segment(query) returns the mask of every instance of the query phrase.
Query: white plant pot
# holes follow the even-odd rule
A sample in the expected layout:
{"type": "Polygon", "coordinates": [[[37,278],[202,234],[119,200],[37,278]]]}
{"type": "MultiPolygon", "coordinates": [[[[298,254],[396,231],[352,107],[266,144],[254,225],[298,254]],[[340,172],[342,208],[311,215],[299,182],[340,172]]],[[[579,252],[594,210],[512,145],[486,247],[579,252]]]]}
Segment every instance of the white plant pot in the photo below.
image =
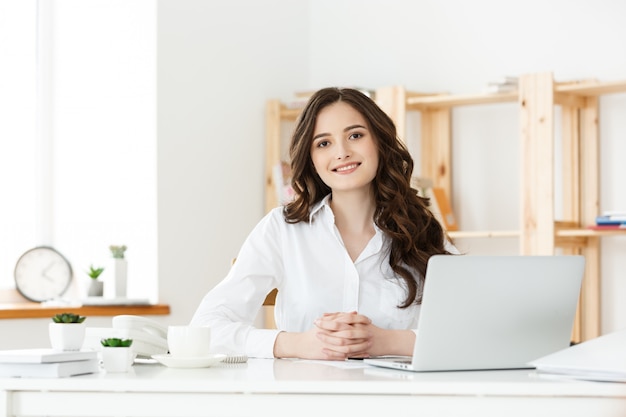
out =
{"type": "Polygon", "coordinates": [[[102,347],[102,357],[104,369],[110,373],[116,373],[127,372],[130,370],[134,360],[134,353],[131,347],[102,347]]]}
{"type": "Polygon", "coordinates": [[[49,323],[49,335],[51,346],[54,350],[66,351],[81,350],[85,337],[85,322],[81,323],[49,323]]]}
{"type": "Polygon", "coordinates": [[[88,291],[88,296],[91,297],[98,297],[103,296],[103,291],[104,283],[101,281],[92,279],[89,286],[88,291]]]}

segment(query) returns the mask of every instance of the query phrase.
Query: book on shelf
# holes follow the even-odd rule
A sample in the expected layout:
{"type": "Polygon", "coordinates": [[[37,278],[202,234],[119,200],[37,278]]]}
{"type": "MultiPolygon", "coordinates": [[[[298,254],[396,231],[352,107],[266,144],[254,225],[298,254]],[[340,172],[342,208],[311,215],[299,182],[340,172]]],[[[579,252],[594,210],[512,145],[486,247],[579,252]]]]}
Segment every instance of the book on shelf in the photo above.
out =
{"type": "Polygon", "coordinates": [[[292,177],[290,164],[284,161],[279,161],[273,168],[273,176],[275,188],[278,204],[282,206],[292,201],[294,197],[294,192],[291,186],[291,179],[292,177]]]}
{"type": "Polygon", "coordinates": [[[499,85],[508,84],[518,85],[519,79],[517,76],[502,76],[497,78],[496,78],[489,81],[488,84],[492,85],[497,84],[499,85]]]}
{"type": "MultiPolygon", "coordinates": [[[[304,107],[316,90],[303,90],[294,92],[294,98],[290,100],[286,103],[287,108],[294,109],[299,109],[304,107]]],[[[372,89],[355,86],[346,86],[344,87],[354,89],[359,91],[370,98],[375,99],[375,89],[372,89]]]]}
{"type": "Polygon", "coordinates": [[[426,191],[428,189],[433,187],[434,183],[433,183],[432,179],[428,178],[420,177],[413,176],[410,183],[411,187],[417,190],[422,196],[426,196],[425,190],[426,191]]]}
{"type": "Polygon", "coordinates": [[[437,219],[447,231],[454,231],[458,230],[458,225],[452,207],[445,191],[443,188],[434,186],[432,180],[428,178],[416,177],[412,177],[411,182],[411,186],[416,189],[421,196],[429,198],[430,202],[430,209],[437,219]]]}
{"type": "MultiPolygon", "coordinates": [[[[339,88],[348,88],[360,91],[362,93],[371,98],[375,98],[375,89],[368,88],[356,86],[347,85],[339,88]]],[[[294,93],[295,97],[300,98],[304,98],[308,100],[317,90],[301,90],[294,93]]]]}
{"type": "Polygon", "coordinates": [[[500,93],[513,92],[517,90],[518,86],[518,78],[510,76],[504,76],[497,79],[488,82],[484,90],[484,93],[491,94],[496,93],[500,93]]]}
{"type": "Polygon", "coordinates": [[[491,85],[487,85],[484,89],[484,93],[488,94],[505,93],[513,92],[517,91],[517,85],[512,85],[506,84],[500,85],[495,84],[491,85]]]}
{"type": "Polygon", "coordinates": [[[82,360],[75,360],[59,362],[53,362],[31,363],[19,362],[7,363],[9,362],[0,363],[0,377],[24,377],[47,378],[56,378],[95,373],[99,372],[100,368],[100,360],[97,358],[82,360]]]}
{"type": "Polygon", "coordinates": [[[609,224],[591,225],[587,227],[588,229],[595,230],[626,230],[626,223],[622,224],[609,224]]]}
{"type": "Polygon", "coordinates": [[[599,217],[607,219],[615,220],[619,220],[626,221],[626,212],[622,211],[605,211],[599,217]]]}
{"type": "Polygon", "coordinates": [[[39,364],[89,360],[98,358],[98,353],[94,350],[66,351],[61,351],[48,348],[35,348],[31,349],[0,350],[0,364],[12,363],[33,364],[39,364]]]}
{"type": "Polygon", "coordinates": [[[618,216],[605,215],[601,215],[596,217],[595,221],[597,226],[598,225],[619,225],[626,224],[626,217],[618,216]]]}
{"type": "Polygon", "coordinates": [[[435,211],[435,215],[439,215],[441,221],[447,231],[458,231],[458,226],[451,205],[444,189],[439,187],[431,187],[431,193],[433,201],[433,210],[435,211]]]}

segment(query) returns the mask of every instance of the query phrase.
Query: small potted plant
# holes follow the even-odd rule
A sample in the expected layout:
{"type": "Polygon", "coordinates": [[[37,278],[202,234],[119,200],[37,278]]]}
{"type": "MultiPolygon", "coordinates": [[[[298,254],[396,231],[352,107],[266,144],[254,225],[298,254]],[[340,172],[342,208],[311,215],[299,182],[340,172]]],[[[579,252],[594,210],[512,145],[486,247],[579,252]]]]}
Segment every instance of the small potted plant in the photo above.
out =
{"type": "Polygon", "coordinates": [[[56,315],[51,318],[53,322],[49,324],[49,336],[52,348],[56,350],[66,351],[81,350],[85,336],[85,317],[73,313],[65,312],[56,315]]]}
{"type": "Polygon", "coordinates": [[[127,294],[127,261],[124,256],[127,249],[127,245],[110,245],[109,247],[113,260],[114,281],[115,291],[115,297],[125,298],[127,294]]]}
{"type": "Polygon", "coordinates": [[[107,372],[128,372],[134,361],[134,354],[131,348],[133,341],[132,339],[124,339],[114,337],[101,339],[103,366],[107,372]]]}
{"type": "Polygon", "coordinates": [[[98,279],[104,270],[104,267],[100,267],[96,268],[91,264],[87,274],[91,279],[90,285],[88,291],[88,296],[92,297],[93,296],[103,296],[103,287],[104,283],[98,279]]]}

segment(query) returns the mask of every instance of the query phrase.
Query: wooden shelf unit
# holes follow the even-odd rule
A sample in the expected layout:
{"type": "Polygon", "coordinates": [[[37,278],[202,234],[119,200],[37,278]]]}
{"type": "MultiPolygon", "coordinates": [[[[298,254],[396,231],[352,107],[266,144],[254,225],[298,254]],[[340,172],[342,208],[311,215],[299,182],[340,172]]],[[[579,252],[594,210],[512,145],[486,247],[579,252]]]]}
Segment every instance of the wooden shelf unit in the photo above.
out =
{"type": "MultiPolygon", "coordinates": [[[[557,247],[567,254],[583,254],[586,260],[585,275],[573,338],[577,342],[600,336],[600,241],[602,236],[625,235],[626,230],[591,230],[586,227],[595,223],[595,218],[599,211],[599,167],[598,96],[626,92],[626,81],[600,82],[593,80],[559,83],[554,81],[552,72],[521,75],[517,92],[494,94],[455,95],[445,93],[427,94],[407,91],[403,86],[377,88],[375,98],[378,104],[394,120],[400,138],[406,138],[406,117],[408,111],[420,111],[421,148],[416,158],[420,158],[421,176],[433,179],[435,186],[443,188],[451,202],[452,190],[451,172],[452,136],[451,123],[453,107],[517,102],[519,107],[522,181],[520,189],[521,218],[519,230],[460,231],[448,232],[452,238],[488,238],[511,237],[520,238],[520,255],[553,255],[557,247]],[[557,221],[554,212],[555,165],[554,106],[561,106],[563,220],[557,221]]],[[[285,157],[281,153],[281,126],[283,122],[296,120],[301,110],[288,107],[278,100],[269,100],[267,104],[266,149],[266,212],[277,206],[277,200],[272,172],[273,167],[285,157]]]]}
{"type": "Polygon", "coordinates": [[[279,100],[273,99],[267,101],[266,108],[266,151],[265,174],[266,177],[265,208],[266,213],[278,205],[278,199],[276,193],[276,185],[273,176],[273,168],[283,159],[281,141],[281,126],[284,121],[295,121],[300,113],[302,109],[288,107],[279,100]]]}
{"type": "Polygon", "coordinates": [[[585,275],[573,338],[577,342],[600,336],[600,241],[602,236],[626,234],[626,230],[590,230],[586,226],[594,224],[599,211],[599,169],[598,96],[626,92],[626,81],[608,82],[589,81],[556,83],[551,72],[521,75],[517,92],[502,94],[454,95],[439,94],[435,95],[412,94],[400,86],[380,88],[376,93],[377,103],[396,121],[399,137],[405,138],[406,111],[419,110],[421,118],[421,176],[433,179],[435,186],[442,187],[451,199],[451,150],[452,146],[451,109],[459,106],[517,102],[519,107],[521,152],[521,215],[519,231],[494,231],[450,232],[451,237],[503,237],[520,236],[520,255],[552,255],[558,247],[565,253],[585,255],[586,262],[585,275]],[[556,221],[554,212],[555,168],[554,106],[561,106],[562,156],[563,221],[556,221]]]}

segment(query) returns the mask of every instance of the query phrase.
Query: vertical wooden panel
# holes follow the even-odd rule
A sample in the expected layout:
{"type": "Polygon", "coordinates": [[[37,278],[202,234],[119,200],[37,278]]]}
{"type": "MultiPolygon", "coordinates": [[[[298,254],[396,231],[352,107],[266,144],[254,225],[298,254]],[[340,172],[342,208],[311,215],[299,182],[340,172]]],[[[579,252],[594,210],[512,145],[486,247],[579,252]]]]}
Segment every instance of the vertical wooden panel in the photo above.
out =
{"type": "MultiPolygon", "coordinates": [[[[585,106],[581,111],[581,194],[582,205],[581,210],[583,225],[593,224],[599,212],[599,160],[598,97],[586,97],[585,106]]],[[[597,337],[601,334],[600,281],[601,268],[600,263],[600,249],[601,245],[599,237],[589,238],[584,253],[586,261],[586,267],[581,296],[581,308],[583,312],[581,323],[582,341],[597,337]]]]}
{"type": "Polygon", "coordinates": [[[592,339],[601,335],[601,316],[600,275],[601,271],[600,264],[600,237],[590,237],[586,246],[583,251],[585,258],[585,274],[581,290],[581,299],[580,303],[581,311],[581,321],[580,325],[581,333],[581,341],[592,339]]]}
{"type": "Polygon", "coordinates": [[[595,224],[595,218],[599,212],[599,174],[600,170],[599,161],[598,97],[587,97],[585,101],[585,107],[581,109],[581,152],[580,156],[581,160],[581,199],[582,203],[581,210],[581,214],[584,225],[595,224]]]}
{"type": "Polygon", "coordinates": [[[581,189],[580,156],[579,111],[578,107],[562,106],[562,166],[563,198],[563,220],[567,222],[573,222],[579,225],[581,224],[580,199],[581,189]]]}
{"type": "Polygon", "coordinates": [[[265,203],[265,212],[269,212],[272,209],[278,206],[277,190],[273,175],[273,169],[276,164],[280,162],[281,142],[281,136],[280,132],[281,122],[281,104],[279,100],[269,100],[266,105],[266,150],[265,173],[266,180],[265,203]]]}
{"type": "Polygon", "coordinates": [[[375,100],[378,105],[395,123],[398,137],[406,143],[406,90],[401,86],[392,86],[388,87],[383,87],[376,90],[375,100]]]}
{"type": "MultiPolygon", "coordinates": [[[[563,196],[563,220],[569,224],[573,224],[580,228],[581,221],[580,198],[581,191],[580,148],[580,138],[579,127],[580,123],[579,114],[579,107],[565,103],[562,107],[562,174],[563,196]]],[[[582,341],[582,297],[579,301],[572,333],[572,341],[577,342],[582,341]]],[[[583,252],[581,246],[568,246],[562,249],[564,255],[577,255],[583,252]]]]}
{"type": "Polygon", "coordinates": [[[550,255],[554,253],[554,151],[554,142],[553,138],[554,126],[554,84],[551,73],[539,73],[520,76],[519,94],[522,162],[521,189],[522,196],[521,221],[522,226],[520,247],[522,255],[550,255]]]}
{"type": "Polygon", "coordinates": [[[447,108],[424,109],[421,114],[421,176],[432,179],[435,187],[439,187],[444,189],[449,201],[451,202],[452,189],[451,176],[452,153],[451,110],[447,108]]]}

